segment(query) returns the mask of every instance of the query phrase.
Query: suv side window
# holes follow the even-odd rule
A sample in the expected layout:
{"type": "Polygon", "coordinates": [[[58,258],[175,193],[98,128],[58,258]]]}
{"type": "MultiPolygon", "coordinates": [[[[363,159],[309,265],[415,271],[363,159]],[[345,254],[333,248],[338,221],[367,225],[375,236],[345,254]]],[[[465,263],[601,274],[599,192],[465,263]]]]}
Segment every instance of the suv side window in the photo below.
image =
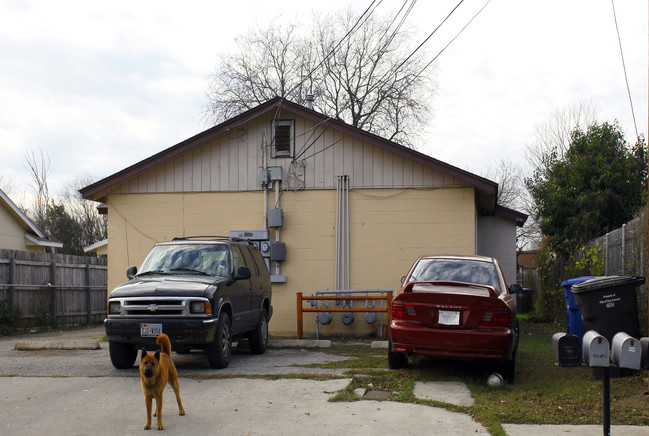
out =
{"type": "Polygon", "coordinates": [[[231,247],[232,255],[234,270],[235,274],[236,274],[240,266],[245,266],[246,264],[244,260],[243,256],[238,246],[232,245],[231,247]]]}
{"type": "Polygon", "coordinates": [[[244,249],[242,246],[242,250],[244,254],[246,261],[246,263],[250,268],[253,275],[258,276],[259,274],[259,268],[255,261],[254,262],[254,257],[252,254],[254,250],[253,250],[249,247],[245,247],[244,249]]]}
{"type": "Polygon", "coordinates": [[[259,250],[250,249],[250,252],[254,261],[255,265],[257,266],[258,272],[259,273],[260,273],[262,268],[265,270],[267,270],[266,262],[264,260],[259,250]]]}

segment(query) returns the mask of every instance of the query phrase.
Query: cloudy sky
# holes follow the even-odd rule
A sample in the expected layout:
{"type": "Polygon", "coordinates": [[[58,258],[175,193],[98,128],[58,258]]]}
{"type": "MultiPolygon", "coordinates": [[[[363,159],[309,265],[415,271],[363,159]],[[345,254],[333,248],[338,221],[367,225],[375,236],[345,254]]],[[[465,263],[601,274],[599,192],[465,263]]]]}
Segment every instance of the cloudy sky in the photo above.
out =
{"type": "MultiPolygon", "coordinates": [[[[206,103],[207,83],[219,54],[233,50],[233,38],[256,25],[263,26],[272,19],[308,22],[313,11],[330,12],[346,8],[350,1],[329,0],[325,2],[240,0],[231,2],[194,0],[174,1],[0,0],[0,187],[8,187],[17,203],[29,188],[30,176],[25,163],[26,152],[46,153],[52,161],[48,178],[51,192],[55,194],[79,176],[105,177],[206,129],[201,113],[206,103]]],[[[624,77],[611,0],[491,0],[481,14],[439,57],[435,69],[439,88],[437,94],[423,97],[432,99],[435,110],[419,150],[453,165],[480,174],[503,158],[524,165],[524,147],[532,141],[538,127],[549,120],[554,111],[569,109],[585,102],[598,105],[601,121],[619,120],[629,142],[635,142],[635,130],[624,77]]],[[[648,115],[648,5],[646,0],[614,0],[638,132],[646,136],[648,115]]],[[[407,23],[418,30],[413,46],[424,40],[460,0],[417,1],[407,23]]],[[[424,47],[432,59],[489,0],[466,0],[424,47]]],[[[404,0],[383,0],[375,11],[380,15],[396,13],[404,0]]],[[[365,9],[371,0],[351,2],[358,12],[365,9]]]]}

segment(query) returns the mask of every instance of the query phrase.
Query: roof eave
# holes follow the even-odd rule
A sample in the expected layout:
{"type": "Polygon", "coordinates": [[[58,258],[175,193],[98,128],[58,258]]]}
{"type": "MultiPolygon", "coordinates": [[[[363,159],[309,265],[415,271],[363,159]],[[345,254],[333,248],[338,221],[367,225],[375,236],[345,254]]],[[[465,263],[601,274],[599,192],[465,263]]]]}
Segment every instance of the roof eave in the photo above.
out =
{"type": "Polygon", "coordinates": [[[115,187],[141,172],[156,166],[190,150],[196,146],[230,131],[270,111],[276,111],[281,108],[317,123],[330,122],[340,132],[360,139],[431,168],[439,170],[472,186],[477,190],[476,199],[479,206],[493,213],[496,203],[497,183],[471,173],[399,144],[347,124],[342,121],[328,117],[316,111],[281,98],[277,97],[179,143],[135,164],[84,188],[79,191],[84,199],[105,202],[105,196],[115,187]]]}
{"type": "Polygon", "coordinates": [[[26,245],[45,247],[58,248],[63,248],[63,243],[55,240],[51,238],[42,238],[36,237],[26,232],[24,237],[31,243],[26,245]]]}

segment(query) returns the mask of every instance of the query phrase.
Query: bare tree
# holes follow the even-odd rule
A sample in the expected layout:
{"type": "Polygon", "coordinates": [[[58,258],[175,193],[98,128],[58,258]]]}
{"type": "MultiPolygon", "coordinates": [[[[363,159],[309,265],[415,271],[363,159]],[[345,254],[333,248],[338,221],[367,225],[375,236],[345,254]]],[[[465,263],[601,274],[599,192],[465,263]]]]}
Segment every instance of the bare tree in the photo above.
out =
{"type": "Polygon", "coordinates": [[[600,111],[598,105],[592,102],[583,102],[578,105],[569,109],[557,110],[553,112],[549,120],[536,128],[536,134],[533,140],[526,148],[526,158],[531,167],[535,169],[544,167],[544,158],[547,154],[556,150],[557,158],[562,159],[565,153],[569,148],[571,141],[571,136],[574,131],[579,128],[584,129],[596,123],[600,111]]]}
{"type": "Polygon", "coordinates": [[[32,177],[31,185],[33,196],[31,213],[33,221],[39,226],[42,226],[46,219],[47,213],[47,208],[50,202],[50,196],[47,182],[47,178],[51,164],[49,156],[40,149],[38,157],[32,149],[24,154],[27,166],[31,173],[32,177]]]}
{"type": "MultiPolygon", "coordinates": [[[[578,129],[584,129],[596,123],[600,110],[597,104],[592,102],[583,102],[571,108],[558,110],[552,113],[548,121],[537,127],[535,137],[526,147],[526,159],[532,171],[542,171],[546,167],[548,156],[556,155],[560,161],[569,148],[572,141],[573,132],[578,129]]],[[[542,233],[537,215],[537,205],[527,188],[520,191],[520,209],[529,215],[525,227],[519,232],[524,239],[532,241],[531,246],[540,246],[542,233]]],[[[529,178],[532,174],[527,174],[523,179],[529,178]]]]}
{"type": "Polygon", "coordinates": [[[309,72],[312,68],[312,52],[306,40],[296,35],[296,26],[292,25],[284,27],[271,25],[265,29],[258,28],[234,39],[240,51],[235,54],[221,54],[208,88],[208,104],[205,111],[205,115],[209,122],[217,124],[276,96],[285,97],[295,102],[302,103],[311,86],[309,72]]]}
{"type": "Polygon", "coordinates": [[[15,183],[8,177],[4,175],[0,175],[0,188],[3,192],[9,196],[10,196],[14,193],[15,189],[15,183]]]}
{"type": "Polygon", "coordinates": [[[488,179],[498,183],[497,204],[508,208],[515,209],[520,208],[520,202],[521,192],[525,190],[523,182],[522,173],[521,169],[511,160],[507,159],[502,159],[494,165],[489,165],[484,172],[483,176],[488,179]]]}
{"type": "Polygon", "coordinates": [[[307,93],[315,96],[314,108],[326,115],[408,146],[413,146],[430,114],[435,85],[423,51],[413,51],[409,33],[393,20],[369,15],[361,16],[350,10],[336,14],[313,18],[311,34],[300,33],[300,27],[294,24],[285,26],[273,24],[264,29],[257,29],[237,38],[238,52],[228,55],[221,55],[211,79],[205,116],[212,123],[218,123],[277,96],[304,104],[307,93]]]}
{"type": "Polygon", "coordinates": [[[104,215],[100,215],[97,209],[97,203],[93,201],[83,199],[79,191],[82,188],[91,184],[96,180],[91,176],[86,175],[78,177],[65,186],[62,193],[62,197],[66,210],[73,220],[78,223],[81,233],[79,237],[82,248],[95,243],[107,238],[107,217],[104,215]]]}
{"type": "Polygon", "coordinates": [[[529,217],[525,224],[522,228],[517,228],[517,252],[536,247],[540,244],[541,237],[540,228],[533,218],[534,214],[534,204],[532,198],[529,194],[524,183],[524,179],[523,170],[511,160],[507,159],[502,159],[495,164],[488,166],[482,176],[498,183],[497,204],[512,209],[526,213],[529,217]]]}

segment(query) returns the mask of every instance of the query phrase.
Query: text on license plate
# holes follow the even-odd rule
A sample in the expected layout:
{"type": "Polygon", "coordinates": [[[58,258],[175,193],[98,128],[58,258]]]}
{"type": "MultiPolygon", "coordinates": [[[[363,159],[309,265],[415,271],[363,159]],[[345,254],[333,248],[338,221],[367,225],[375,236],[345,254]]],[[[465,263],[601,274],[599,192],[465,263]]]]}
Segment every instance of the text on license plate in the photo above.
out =
{"type": "Polygon", "coordinates": [[[438,323],[441,325],[460,325],[460,311],[454,311],[438,310],[438,323]]]}
{"type": "Polygon", "coordinates": [[[156,337],[162,334],[162,324],[140,323],[140,337],[156,337]]]}

